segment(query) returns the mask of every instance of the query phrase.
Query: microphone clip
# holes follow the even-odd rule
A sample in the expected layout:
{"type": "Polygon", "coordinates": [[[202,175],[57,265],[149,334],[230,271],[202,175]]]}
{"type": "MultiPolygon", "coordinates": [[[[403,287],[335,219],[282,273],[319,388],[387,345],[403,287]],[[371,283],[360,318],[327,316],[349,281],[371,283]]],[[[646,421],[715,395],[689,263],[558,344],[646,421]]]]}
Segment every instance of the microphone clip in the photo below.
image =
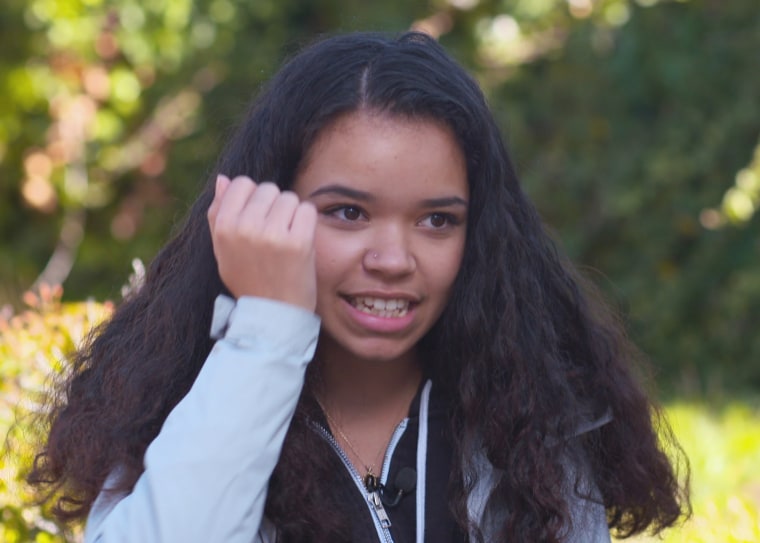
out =
{"type": "Polygon", "coordinates": [[[377,481],[377,489],[379,490],[382,503],[387,507],[391,508],[397,506],[405,495],[412,493],[416,487],[416,470],[408,467],[404,467],[398,473],[395,478],[393,486],[395,487],[396,491],[395,495],[388,496],[386,492],[390,493],[389,487],[377,481]]]}

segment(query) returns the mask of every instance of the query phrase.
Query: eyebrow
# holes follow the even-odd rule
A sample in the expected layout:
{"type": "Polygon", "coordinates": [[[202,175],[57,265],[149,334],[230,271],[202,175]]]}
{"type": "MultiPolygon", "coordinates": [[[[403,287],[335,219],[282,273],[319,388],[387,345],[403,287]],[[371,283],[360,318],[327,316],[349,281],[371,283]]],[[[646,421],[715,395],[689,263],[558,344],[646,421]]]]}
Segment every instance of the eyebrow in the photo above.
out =
{"type": "Polygon", "coordinates": [[[362,201],[370,202],[376,200],[370,193],[358,190],[341,185],[334,184],[322,187],[316,190],[309,195],[310,198],[324,194],[335,194],[362,201]]]}
{"type": "MultiPolygon", "coordinates": [[[[312,192],[309,196],[311,198],[325,194],[335,194],[360,201],[369,202],[375,201],[375,197],[371,194],[367,192],[358,190],[337,184],[332,184],[320,188],[312,192]]],[[[421,207],[428,208],[435,208],[457,206],[468,207],[468,202],[463,198],[456,196],[426,199],[420,202],[421,207]]]]}
{"type": "Polygon", "coordinates": [[[466,208],[468,207],[468,202],[462,198],[455,196],[450,197],[446,197],[438,198],[426,199],[421,202],[421,206],[427,208],[435,208],[457,206],[462,206],[466,208]]]}

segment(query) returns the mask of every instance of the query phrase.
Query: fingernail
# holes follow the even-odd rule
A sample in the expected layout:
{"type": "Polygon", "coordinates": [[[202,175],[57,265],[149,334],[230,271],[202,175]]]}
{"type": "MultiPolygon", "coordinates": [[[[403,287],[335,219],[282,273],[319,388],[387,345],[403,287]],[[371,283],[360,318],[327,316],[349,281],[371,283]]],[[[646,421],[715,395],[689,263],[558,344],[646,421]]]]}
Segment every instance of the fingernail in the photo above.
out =
{"type": "Polygon", "coordinates": [[[225,177],[223,174],[218,174],[216,178],[215,193],[219,194],[220,188],[221,186],[225,177]]]}

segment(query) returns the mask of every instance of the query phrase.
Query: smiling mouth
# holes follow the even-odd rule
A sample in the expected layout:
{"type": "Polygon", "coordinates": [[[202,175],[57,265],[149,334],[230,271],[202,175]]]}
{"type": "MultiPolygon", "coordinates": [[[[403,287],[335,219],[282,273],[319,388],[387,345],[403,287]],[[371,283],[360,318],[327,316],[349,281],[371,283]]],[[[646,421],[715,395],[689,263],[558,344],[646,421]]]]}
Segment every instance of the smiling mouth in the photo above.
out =
{"type": "Polygon", "coordinates": [[[403,317],[407,314],[412,303],[406,299],[385,299],[365,296],[353,297],[348,296],[344,298],[355,308],[364,313],[380,317],[393,318],[403,317]]]}

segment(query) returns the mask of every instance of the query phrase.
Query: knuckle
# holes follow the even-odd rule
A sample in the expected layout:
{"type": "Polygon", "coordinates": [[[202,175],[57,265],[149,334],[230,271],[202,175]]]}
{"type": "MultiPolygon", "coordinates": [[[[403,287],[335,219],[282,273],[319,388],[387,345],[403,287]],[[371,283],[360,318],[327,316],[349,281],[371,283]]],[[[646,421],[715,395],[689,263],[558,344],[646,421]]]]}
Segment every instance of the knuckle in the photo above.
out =
{"type": "Polygon", "coordinates": [[[214,237],[220,239],[225,239],[229,237],[229,232],[230,230],[228,222],[224,220],[220,217],[218,217],[214,225],[214,237]]]}
{"type": "Polygon", "coordinates": [[[279,190],[277,186],[272,183],[267,183],[260,184],[252,196],[252,200],[257,202],[262,203],[266,202],[271,204],[274,201],[279,197],[279,190]]]}
{"type": "Polygon", "coordinates": [[[265,191],[265,193],[272,193],[276,194],[280,193],[279,187],[274,183],[270,181],[266,181],[259,184],[257,191],[265,191]]]}
{"type": "Polygon", "coordinates": [[[268,246],[272,247],[276,247],[282,245],[283,241],[280,234],[276,229],[272,228],[267,228],[265,227],[262,231],[260,237],[261,241],[268,246]]]}
{"type": "Polygon", "coordinates": [[[294,206],[294,207],[298,205],[300,201],[296,193],[292,191],[287,190],[281,192],[280,197],[283,201],[294,206]]]}
{"type": "Polygon", "coordinates": [[[229,236],[230,232],[234,230],[234,224],[232,220],[226,215],[220,214],[222,215],[217,215],[216,220],[214,224],[214,229],[222,235],[225,236],[229,236]]]}
{"type": "Polygon", "coordinates": [[[315,206],[312,202],[308,201],[304,201],[299,203],[298,212],[301,213],[305,219],[316,220],[317,216],[317,210],[315,206]]]}
{"type": "Polygon", "coordinates": [[[307,252],[311,250],[313,244],[311,238],[308,236],[302,236],[304,235],[295,237],[291,241],[292,247],[294,252],[302,253],[307,252]]]}

